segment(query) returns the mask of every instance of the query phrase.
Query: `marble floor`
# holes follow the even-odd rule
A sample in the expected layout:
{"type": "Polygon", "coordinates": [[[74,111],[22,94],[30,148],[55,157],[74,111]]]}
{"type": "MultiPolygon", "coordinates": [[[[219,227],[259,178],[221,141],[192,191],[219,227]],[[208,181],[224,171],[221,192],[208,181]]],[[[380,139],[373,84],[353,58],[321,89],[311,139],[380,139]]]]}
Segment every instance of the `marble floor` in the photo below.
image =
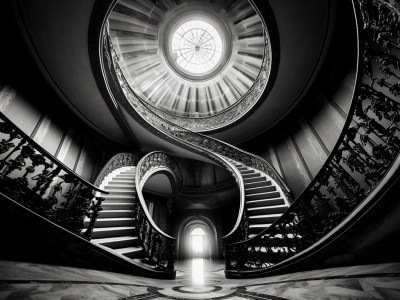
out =
{"type": "Polygon", "coordinates": [[[0,261],[0,299],[47,299],[51,300],[98,299],[253,299],[257,300],[266,299],[357,299],[361,300],[372,299],[400,299],[400,263],[360,266],[327,269],[295,273],[258,279],[232,280],[225,279],[223,270],[224,266],[222,262],[199,259],[177,262],[177,280],[159,280],[109,272],[21,262],[0,261]]]}

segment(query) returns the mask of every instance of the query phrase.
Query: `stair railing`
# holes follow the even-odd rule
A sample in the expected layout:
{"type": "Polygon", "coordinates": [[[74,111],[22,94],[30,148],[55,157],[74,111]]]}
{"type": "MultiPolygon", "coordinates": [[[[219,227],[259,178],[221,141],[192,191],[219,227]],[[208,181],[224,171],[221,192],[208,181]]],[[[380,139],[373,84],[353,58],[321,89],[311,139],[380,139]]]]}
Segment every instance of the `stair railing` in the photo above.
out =
{"type": "Polygon", "coordinates": [[[360,211],[362,207],[374,200],[373,192],[382,183],[392,167],[399,165],[400,143],[400,71],[400,46],[399,42],[400,32],[400,5],[395,1],[387,1],[375,0],[371,1],[355,0],[353,3],[359,35],[359,52],[356,86],[350,111],[340,138],[322,169],[301,195],[295,200],[287,211],[272,225],[252,238],[229,245],[227,252],[227,276],[232,277],[244,271],[253,276],[262,276],[264,270],[283,263],[292,261],[306,251],[314,249],[331,236],[360,211]],[[360,14],[362,16],[363,32],[360,31],[360,14]]]}
{"type": "Polygon", "coordinates": [[[233,228],[224,238],[225,239],[234,241],[241,240],[247,235],[247,219],[244,206],[245,200],[244,184],[241,174],[233,164],[227,159],[229,158],[248,166],[261,170],[273,179],[281,188],[287,199],[291,199],[291,194],[289,189],[275,169],[265,160],[258,156],[244,151],[219,140],[188,130],[160,117],[153,107],[144,101],[133,92],[130,86],[127,82],[119,65],[120,61],[120,56],[115,49],[109,36],[107,26],[103,33],[103,39],[102,44],[104,73],[108,79],[107,84],[112,85],[110,88],[117,98],[121,99],[120,104],[140,123],[150,131],[173,143],[202,155],[213,161],[217,164],[227,169],[235,179],[238,185],[240,193],[238,218],[233,228]]]}
{"type": "Polygon", "coordinates": [[[126,153],[119,153],[110,158],[99,173],[94,183],[95,186],[100,187],[106,177],[114,171],[123,167],[136,166],[139,159],[137,155],[133,153],[128,152],[126,153]]]}
{"type": "Polygon", "coordinates": [[[145,251],[151,263],[155,264],[157,269],[162,270],[173,270],[175,257],[175,241],[176,239],[167,234],[157,226],[149,212],[142,192],[146,181],[153,175],[160,172],[167,172],[173,179],[178,187],[182,186],[182,175],[178,166],[172,157],[162,152],[156,151],[145,155],[139,162],[137,166],[135,179],[136,191],[139,202],[135,206],[136,215],[135,220],[135,229],[145,251]]]}
{"type": "Polygon", "coordinates": [[[90,240],[94,224],[99,213],[102,209],[101,205],[104,198],[94,196],[94,192],[99,192],[103,194],[109,194],[88,182],[75,173],[40,146],[7,118],[4,114],[0,112],[0,192],[21,205],[68,230],[90,240]],[[89,225],[85,230],[84,226],[85,218],[90,219],[89,225]]]}

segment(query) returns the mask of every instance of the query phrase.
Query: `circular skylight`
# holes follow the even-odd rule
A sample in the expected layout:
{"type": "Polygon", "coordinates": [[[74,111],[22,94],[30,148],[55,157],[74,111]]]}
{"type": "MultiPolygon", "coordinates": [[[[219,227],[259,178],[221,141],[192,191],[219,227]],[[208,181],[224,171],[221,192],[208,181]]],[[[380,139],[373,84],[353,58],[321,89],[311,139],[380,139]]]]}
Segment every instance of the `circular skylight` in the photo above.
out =
{"type": "Polygon", "coordinates": [[[191,75],[199,76],[204,75],[215,69],[221,60],[222,56],[223,43],[220,35],[214,26],[207,22],[198,20],[191,20],[184,23],[178,27],[173,35],[171,47],[172,53],[177,65],[181,68],[181,70],[191,75]]]}

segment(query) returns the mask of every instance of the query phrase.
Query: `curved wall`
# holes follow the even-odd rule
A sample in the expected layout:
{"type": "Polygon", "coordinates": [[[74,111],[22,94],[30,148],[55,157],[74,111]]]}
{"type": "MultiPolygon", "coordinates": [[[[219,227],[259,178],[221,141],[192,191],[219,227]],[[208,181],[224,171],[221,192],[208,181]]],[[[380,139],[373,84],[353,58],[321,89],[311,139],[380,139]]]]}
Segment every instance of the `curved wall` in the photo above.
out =
{"type": "Polygon", "coordinates": [[[352,10],[350,2],[340,4],[338,8],[340,12],[335,28],[335,33],[328,59],[321,71],[318,79],[314,84],[313,89],[306,95],[304,103],[274,128],[272,132],[261,135],[247,143],[240,145],[242,149],[261,156],[269,161],[278,171],[286,181],[293,192],[294,196],[298,196],[311,181],[321,168],[335,145],[345,123],[352,99],[355,82],[355,75],[357,67],[357,39],[354,18],[351,14],[352,10]]]}

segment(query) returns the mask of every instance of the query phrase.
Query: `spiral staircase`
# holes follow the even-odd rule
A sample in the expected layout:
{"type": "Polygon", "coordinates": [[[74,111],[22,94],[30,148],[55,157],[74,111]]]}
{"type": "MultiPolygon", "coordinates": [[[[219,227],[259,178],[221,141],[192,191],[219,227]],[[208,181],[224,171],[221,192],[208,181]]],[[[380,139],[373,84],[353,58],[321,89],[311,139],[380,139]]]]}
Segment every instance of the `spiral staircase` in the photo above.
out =
{"type": "MultiPolygon", "coordinates": [[[[223,238],[225,249],[226,277],[237,278],[265,276],[319,256],[325,247],[337,239],[379,200],[376,196],[390,180],[399,164],[398,157],[400,146],[398,119],[400,110],[398,73],[399,49],[399,7],[396,1],[352,1],[359,37],[358,65],[353,99],[342,132],[322,167],[302,193],[294,199],[288,186],[278,171],[265,159],[206,134],[244,121],[240,119],[254,110],[267,95],[272,66],[269,33],[257,7],[253,2],[242,0],[204,2],[204,10],[214,8],[229,29],[232,52],[201,76],[185,73],[167,48],[160,47],[170,36],[158,34],[170,28],[181,28],[194,8],[202,10],[196,1],[183,5],[177,1],[151,1],[121,0],[112,7],[100,4],[94,8],[95,22],[101,22],[101,31],[97,27],[91,46],[102,51],[91,51],[93,68],[99,75],[95,78],[110,111],[123,120],[118,124],[128,132],[137,132],[137,136],[151,136],[164,151],[150,152],[138,162],[117,166],[91,189],[109,193],[95,201],[81,196],[91,207],[82,206],[80,210],[87,218],[81,231],[94,245],[140,268],[147,268],[146,276],[159,276],[162,271],[167,278],[174,278],[173,257],[175,239],[161,230],[150,216],[142,191],[144,184],[149,177],[161,170],[169,173],[179,188],[182,183],[182,175],[174,158],[180,155],[212,163],[228,171],[236,182],[239,190],[237,219],[233,227],[223,238]],[[185,16],[174,24],[170,19],[180,14],[185,16]]],[[[1,179],[5,180],[19,161],[11,156],[1,158],[6,162],[1,179]]],[[[75,182],[53,170],[50,174],[61,178],[59,185],[67,183],[72,191],[75,182]]],[[[16,136],[5,124],[1,129],[11,142],[16,136]]],[[[51,197],[39,183],[33,190],[40,196],[51,197]]],[[[220,25],[211,13],[207,20],[217,29],[220,25]]],[[[76,227],[60,222],[70,231],[77,232],[76,227]]],[[[20,159],[36,156],[21,151],[20,159]]],[[[55,195],[61,190],[55,185],[52,191],[55,195]]],[[[225,28],[221,27],[220,36],[226,35],[225,28]]],[[[26,181],[27,172],[18,183],[26,181]]],[[[201,38],[193,38],[201,44],[201,38]]]]}

